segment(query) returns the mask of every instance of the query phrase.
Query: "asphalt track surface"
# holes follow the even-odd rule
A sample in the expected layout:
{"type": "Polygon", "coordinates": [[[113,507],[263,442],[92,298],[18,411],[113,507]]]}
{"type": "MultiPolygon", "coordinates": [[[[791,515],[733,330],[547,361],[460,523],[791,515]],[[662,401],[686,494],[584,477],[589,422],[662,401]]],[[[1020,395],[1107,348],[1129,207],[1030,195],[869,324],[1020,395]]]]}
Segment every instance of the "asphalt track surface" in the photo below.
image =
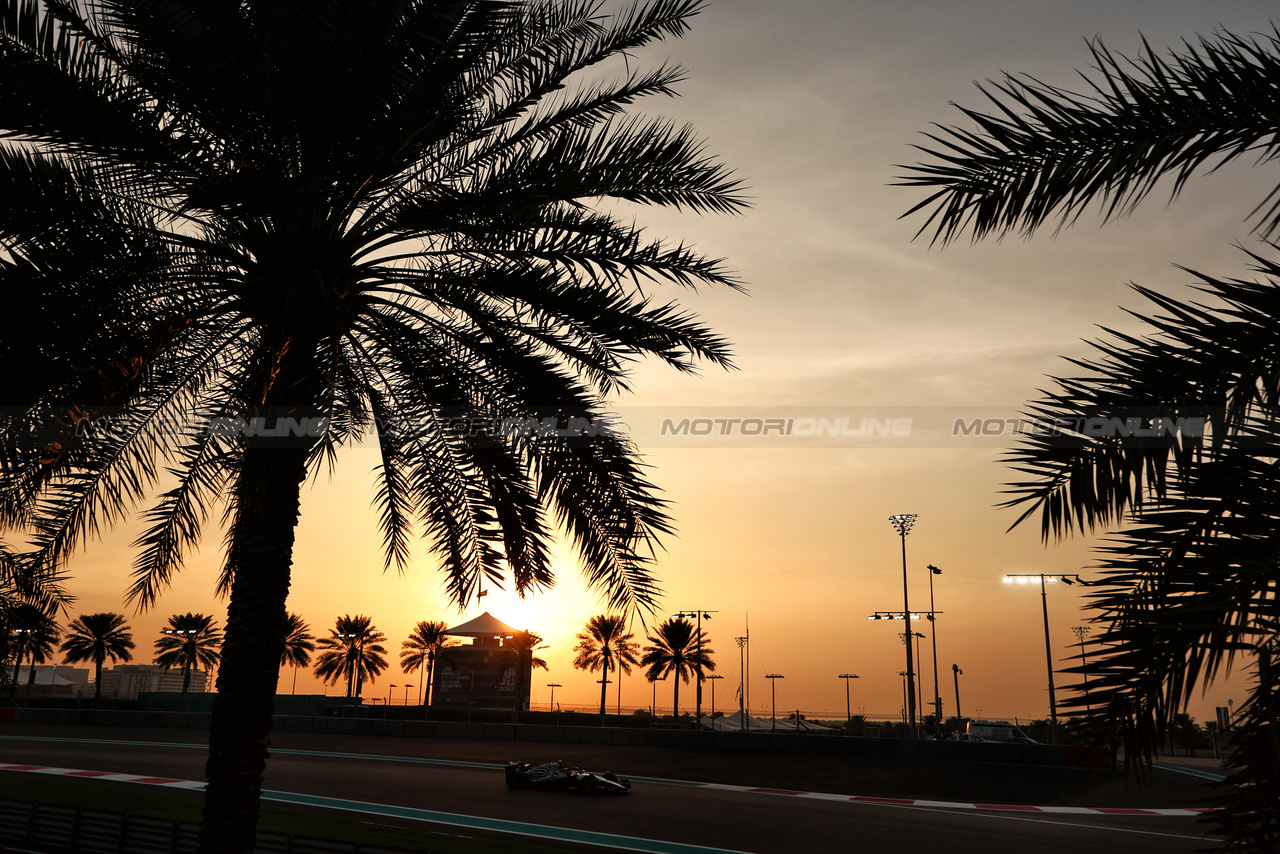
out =
{"type": "MultiPolygon", "coordinates": [[[[1210,792],[1198,778],[1161,769],[1139,787],[1119,772],[1073,768],[810,755],[277,733],[264,789],[644,839],[674,842],[715,850],[759,854],[831,852],[1079,854],[1083,851],[1182,854],[1218,847],[1207,825],[1193,816],[1070,814],[916,806],[850,801],[848,796],[1050,807],[1167,809],[1203,807],[1210,792]],[[543,761],[558,759],[637,778],[631,795],[609,798],[506,789],[498,765],[512,759],[543,761]],[[780,790],[779,794],[682,784],[678,780],[780,790]],[[833,797],[797,797],[794,792],[819,793],[833,797]]],[[[203,775],[202,731],[155,730],[7,725],[0,729],[0,761],[201,780],[203,775]]],[[[565,851],[606,850],[561,844],[565,851]]],[[[408,819],[377,819],[385,823],[415,825],[408,819]]],[[[646,848],[619,842],[626,851],[646,848]]]]}

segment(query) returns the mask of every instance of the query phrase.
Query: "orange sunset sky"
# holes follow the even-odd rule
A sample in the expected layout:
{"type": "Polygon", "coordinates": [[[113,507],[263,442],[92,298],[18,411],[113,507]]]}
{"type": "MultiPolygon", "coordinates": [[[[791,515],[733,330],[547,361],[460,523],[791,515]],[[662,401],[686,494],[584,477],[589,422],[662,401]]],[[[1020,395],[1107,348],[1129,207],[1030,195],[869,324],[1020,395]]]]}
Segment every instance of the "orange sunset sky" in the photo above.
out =
{"type": "MultiPolygon", "coordinates": [[[[852,709],[878,719],[899,715],[904,658],[896,624],[866,621],[873,610],[902,610],[901,557],[890,514],[919,514],[906,546],[913,609],[928,608],[928,564],[936,564],[937,639],[944,714],[956,714],[950,665],[961,666],[961,710],[967,717],[1047,717],[1045,654],[1038,587],[1003,584],[1006,573],[1092,573],[1091,539],[1044,545],[1036,521],[1006,533],[1017,513],[996,508],[1008,470],[998,463],[1012,439],[950,436],[955,420],[1012,418],[1055,375],[1073,370],[1061,357],[1086,357],[1100,327],[1137,330],[1124,308],[1146,310],[1129,281],[1189,297],[1192,278],[1174,263],[1222,276],[1247,275],[1242,247],[1260,249],[1244,218],[1260,199],[1258,176],[1243,165],[1194,182],[1170,207],[1158,191],[1132,218],[1106,225],[1090,214],[1064,233],[938,249],[912,237],[923,221],[896,219],[921,196],[891,185],[933,121],[952,125],[963,118],[948,102],[982,106],[974,83],[1010,70],[1074,88],[1090,58],[1084,41],[1098,35],[1113,51],[1136,55],[1143,34],[1157,50],[1221,26],[1238,33],[1269,31],[1274,5],[1257,2],[1030,2],[895,2],[716,0],[686,37],[639,53],[636,63],[680,62],[691,72],[679,99],[642,102],[643,111],[692,123],[749,188],[755,207],[737,218],[703,218],[637,209],[641,223],[728,259],[750,291],[685,293],[681,300],[733,342],[738,370],[685,378],[657,365],[638,365],[633,392],[615,402],[670,504],[679,530],[657,563],[666,595],[651,623],[679,610],[714,610],[708,629],[718,666],[717,708],[736,706],[739,637],[750,623],[752,709],[769,714],[768,672],[779,673],[777,709],[843,717],[846,671],[861,676],[852,686],[852,709]],[[796,435],[736,438],[659,435],[663,419],[764,417],[902,426],[893,436],[815,438],[796,435]]],[[[342,613],[369,615],[394,652],[418,620],[464,621],[483,611],[545,637],[550,671],[535,673],[533,703],[545,707],[553,681],[562,704],[589,705],[598,697],[597,675],[572,670],[574,636],[601,607],[584,589],[573,557],[564,550],[556,588],[522,601],[498,590],[460,614],[446,604],[433,560],[421,549],[408,573],[384,572],[371,491],[374,453],[351,447],[331,479],[323,473],[304,498],[289,606],[323,636],[342,613]]],[[[70,566],[73,613],[122,610],[135,528],[123,527],[88,545],[70,566]]],[[[142,662],[170,613],[226,611],[212,594],[220,540],[216,530],[153,611],[130,615],[142,662]]],[[[1082,587],[1056,585],[1048,599],[1054,657],[1066,657],[1085,618],[1082,587]]],[[[1243,694],[1239,677],[1214,685],[1189,710],[1200,720],[1243,694]]],[[[637,672],[622,684],[623,707],[648,706],[651,688],[637,672]]],[[[418,682],[394,667],[367,691],[385,698],[389,683],[418,682]]],[[[922,665],[926,702],[933,700],[929,639],[922,665]]],[[[319,679],[302,672],[298,691],[322,692],[319,679]]],[[[670,705],[670,682],[659,687],[659,705],[670,705]]],[[[681,691],[681,707],[692,708],[692,687],[681,691]]]]}

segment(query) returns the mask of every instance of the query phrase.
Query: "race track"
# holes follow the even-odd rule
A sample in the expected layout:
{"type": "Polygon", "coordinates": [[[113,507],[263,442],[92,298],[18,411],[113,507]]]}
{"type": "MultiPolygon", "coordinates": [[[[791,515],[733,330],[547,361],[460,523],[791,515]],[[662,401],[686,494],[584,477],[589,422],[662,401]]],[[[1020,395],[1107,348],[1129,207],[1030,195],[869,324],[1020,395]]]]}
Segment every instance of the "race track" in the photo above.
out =
{"type": "MultiPolygon", "coordinates": [[[[536,746],[499,743],[279,733],[273,740],[273,753],[264,788],[275,791],[424,810],[552,828],[570,828],[618,837],[613,844],[623,850],[656,850],[628,840],[657,840],[723,851],[775,854],[849,851],[910,853],[917,852],[1077,854],[1081,851],[1189,854],[1213,843],[1192,815],[1098,815],[1077,804],[1075,814],[964,809],[936,806],[908,806],[851,799],[850,794],[874,798],[877,792],[829,792],[817,784],[807,796],[692,785],[672,780],[663,783],[653,755],[636,748],[536,746]],[[560,757],[639,778],[629,796],[590,799],[572,794],[506,790],[499,765],[508,759],[546,760],[560,757]]],[[[185,730],[131,731],[97,728],[6,727],[0,734],[0,761],[193,779],[203,779],[202,732],[185,730]]],[[[800,772],[789,766],[777,786],[794,793],[800,772]]],[[[768,765],[769,756],[731,758],[747,767],[768,765]]],[[[685,762],[716,763],[716,756],[699,755],[685,762]]],[[[769,780],[742,780],[746,788],[766,785],[769,780]]],[[[817,773],[817,783],[834,784],[829,774],[817,773]]],[[[413,819],[397,818],[386,823],[413,823],[413,819]]]]}

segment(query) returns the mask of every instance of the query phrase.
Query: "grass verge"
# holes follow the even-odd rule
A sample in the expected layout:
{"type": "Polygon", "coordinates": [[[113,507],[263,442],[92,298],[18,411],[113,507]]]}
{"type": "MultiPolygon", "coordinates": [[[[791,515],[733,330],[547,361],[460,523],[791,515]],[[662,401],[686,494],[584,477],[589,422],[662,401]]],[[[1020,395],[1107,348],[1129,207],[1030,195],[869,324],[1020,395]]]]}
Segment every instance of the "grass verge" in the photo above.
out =
{"type": "MultiPolygon", "coordinates": [[[[552,849],[525,844],[514,838],[492,839],[436,832],[355,819],[331,811],[292,809],[263,803],[259,831],[346,842],[355,842],[428,854],[553,854],[563,849],[552,849]]],[[[43,804],[193,823],[200,823],[202,799],[200,793],[111,781],[78,780],[23,772],[0,772],[0,800],[43,804]]]]}

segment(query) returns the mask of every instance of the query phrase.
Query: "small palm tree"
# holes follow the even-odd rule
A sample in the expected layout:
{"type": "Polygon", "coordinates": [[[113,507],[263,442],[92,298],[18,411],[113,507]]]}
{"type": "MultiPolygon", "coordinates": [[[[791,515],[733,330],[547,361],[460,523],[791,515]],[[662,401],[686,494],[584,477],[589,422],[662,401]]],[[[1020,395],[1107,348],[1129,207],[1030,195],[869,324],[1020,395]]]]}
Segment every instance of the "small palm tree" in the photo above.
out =
{"type": "Polygon", "coordinates": [[[292,666],[294,670],[291,693],[296,693],[297,668],[310,666],[310,655],[315,649],[315,637],[310,634],[308,624],[296,613],[289,613],[284,628],[285,641],[280,663],[281,667],[292,666]]]}
{"type": "Polygon", "coordinates": [[[400,656],[401,670],[407,674],[417,670],[419,674],[419,704],[429,708],[434,667],[439,651],[454,642],[444,633],[448,627],[445,622],[430,620],[418,622],[407,640],[403,642],[400,656]]]}
{"type": "Polygon", "coordinates": [[[680,681],[689,682],[690,676],[716,670],[711,657],[715,652],[706,645],[706,633],[695,628],[694,623],[678,618],[671,618],[659,625],[654,633],[648,636],[649,645],[644,648],[644,655],[639,664],[648,668],[645,677],[651,681],[663,679],[674,672],[673,717],[679,717],[678,702],[680,681]]]}
{"type": "Polygon", "coordinates": [[[163,629],[160,637],[155,643],[155,663],[167,669],[181,667],[183,675],[182,692],[184,699],[189,689],[191,670],[199,665],[209,672],[218,666],[223,633],[211,616],[192,613],[170,616],[167,629],[163,629]]]}
{"type": "Polygon", "coordinates": [[[67,663],[92,662],[95,668],[95,683],[94,700],[100,699],[103,666],[107,659],[126,662],[132,660],[132,651],[135,647],[129,627],[124,616],[116,613],[104,612],[77,617],[68,625],[67,634],[61,645],[61,650],[67,663]]]}
{"type": "Polygon", "coordinates": [[[345,615],[336,621],[335,628],[330,630],[330,637],[321,639],[316,643],[322,651],[317,658],[316,674],[328,684],[337,684],[344,676],[347,682],[346,697],[359,696],[365,678],[374,679],[388,666],[384,656],[388,650],[380,644],[387,638],[371,624],[370,618],[360,615],[353,617],[345,615]]]}
{"type": "Polygon", "coordinates": [[[602,671],[600,713],[603,722],[606,707],[608,675],[611,669],[627,674],[631,673],[631,665],[637,663],[638,644],[632,641],[633,633],[626,631],[625,619],[620,616],[597,615],[589,621],[585,630],[577,635],[578,644],[575,648],[576,655],[573,667],[591,672],[602,671]]]}

